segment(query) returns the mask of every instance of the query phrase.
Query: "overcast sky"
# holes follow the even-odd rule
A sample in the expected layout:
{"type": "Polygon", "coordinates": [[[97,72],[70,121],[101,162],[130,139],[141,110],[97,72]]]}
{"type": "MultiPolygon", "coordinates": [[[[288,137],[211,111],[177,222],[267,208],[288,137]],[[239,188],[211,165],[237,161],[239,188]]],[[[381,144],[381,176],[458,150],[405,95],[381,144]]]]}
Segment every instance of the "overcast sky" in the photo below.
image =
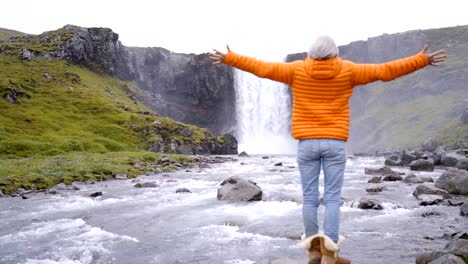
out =
{"type": "Polygon", "coordinates": [[[137,0],[81,0],[77,1],[53,0],[15,0],[1,2],[0,27],[18,30],[24,32],[34,34],[59,28],[67,24],[72,24],[87,27],[109,27],[119,34],[124,46],[152,46],[163,47],[175,52],[192,53],[204,53],[214,48],[225,50],[225,45],[229,44],[232,49],[241,53],[258,57],[267,56],[277,56],[306,51],[313,40],[319,35],[327,34],[333,37],[340,46],[356,40],[363,40],[386,33],[394,33],[412,30],[468,25],[468,0],[388,0],[384,1],[372,0],[307,0],[232,0],[155,0],[151,1],[137,0]]]}

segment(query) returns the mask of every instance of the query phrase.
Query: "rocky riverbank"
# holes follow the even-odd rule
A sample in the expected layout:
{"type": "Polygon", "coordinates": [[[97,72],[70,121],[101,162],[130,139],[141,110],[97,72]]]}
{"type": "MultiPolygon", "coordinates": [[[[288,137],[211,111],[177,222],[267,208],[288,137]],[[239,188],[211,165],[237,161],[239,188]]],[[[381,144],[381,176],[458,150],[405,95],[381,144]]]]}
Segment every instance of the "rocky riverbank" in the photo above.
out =
{"type": "MultiPolygon", "coordinates": [[[[18,197],[24,199],[28,199],[30,194],[39,193],[43,193],[56,194],[62,191],[73,191],[80,190],[80,185],[87,184],[93,184],[98,181],[107,180],[125,180],[135,178],[142,175],[164,174],[170,172],[182,170],[189,172],[193,170],[210,168],[210,164],[214,164],[232,161],[233,157],[225,156],[193,155],[184,155],[145,153],[114,153],[112,159],[107,155],[99,158],[92,154],[84,154],[88,156],[93,156],[92,161],[84,160],[71,161],[64,158],[60,159],[57,156],[55,160],[44,160],[39,164],[34,163],[34,167],[41,167],[46,170],[50,163],[58,164],[50,173],[56,174],[66,169],[68,170],[69,175],[73,175],[73,171],[78,170],[86,176],[81,177],[65,176],[57,181],[52,178],[45,175],[41,177],[39,176],[31,180],[26,177],[8,177],[4,179],[0,179],[0,187],[6,192],[0,191],[0,197],[18,197]],[[101,170],[101,174],[96,173],[101,170]]],[[[137,180],[136,188],[158,187],[150,182],[141,182],[137,180]]]]}

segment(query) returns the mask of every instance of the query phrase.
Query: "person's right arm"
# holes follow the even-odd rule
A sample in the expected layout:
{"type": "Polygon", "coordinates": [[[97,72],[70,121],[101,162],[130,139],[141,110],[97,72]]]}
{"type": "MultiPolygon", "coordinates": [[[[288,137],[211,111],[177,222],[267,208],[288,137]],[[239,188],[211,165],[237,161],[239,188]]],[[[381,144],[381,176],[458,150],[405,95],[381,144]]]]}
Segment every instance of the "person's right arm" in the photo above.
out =
{"type": "Polygon", "coordinates": [[[430,65],[437,66],[446,59],[445,51],[441,50],[428,54],[424,53],[427,51],[427,44],[422,51],[413,56],[381,64],[354,64],[353,75],[354,85],[361,85],[380,80],[383,81],[390,81],[401,76],[408,74],[430,65]]]}
{"type": "Polygon", "coordinates": [[[275,62],[267,62],[254,58],[238,54],[231,51],[228,46],[228,54],[224,53],[214,49],[214,53],[209,54],[214,64],[223,63],[236,68],[244,71],[249,72],[259,77],[281,82],[290,85],[292,84],[293,80],[294,71],[295,67],[293,63],[275,62]]]}

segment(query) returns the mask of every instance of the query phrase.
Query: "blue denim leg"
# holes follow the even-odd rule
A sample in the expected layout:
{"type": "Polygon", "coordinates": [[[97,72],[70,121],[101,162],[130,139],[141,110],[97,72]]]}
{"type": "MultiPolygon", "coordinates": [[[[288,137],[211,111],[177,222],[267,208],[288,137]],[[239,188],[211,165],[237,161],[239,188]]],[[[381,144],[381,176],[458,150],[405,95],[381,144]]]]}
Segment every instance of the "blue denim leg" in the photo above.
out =
{"type": "Polygon", "coordinates": [[[341,194],[343,183],[344,174],[346,162],[346,145],[345,141],[328,139],[326,142],[326,146],[322,153],[322,159],[324,175],[324,203],[325,207],[324,222],[324,233],[336,243],[338,240],[339,234],[340,216],[341,194]]]}
{"type": "Polygon", "coordinates": [[[303,221],[305,229],[305,235],[308,237],[318,233],[319,228],[318,227],[317,211],[320,203],[319,198],[319,177],[321,165],[320,143],[320,139],[307,139],[305,140],[300,140],[298,146],[298,156],[297,156],[302,185],[303,197],[303,221]]]}

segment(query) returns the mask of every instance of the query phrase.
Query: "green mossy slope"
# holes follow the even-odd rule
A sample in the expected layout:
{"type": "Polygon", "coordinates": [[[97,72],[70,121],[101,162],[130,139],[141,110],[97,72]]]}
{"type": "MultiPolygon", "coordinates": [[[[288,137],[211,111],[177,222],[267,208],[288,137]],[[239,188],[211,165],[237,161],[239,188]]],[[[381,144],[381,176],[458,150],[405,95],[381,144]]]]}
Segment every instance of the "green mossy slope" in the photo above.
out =
{"type": "Polygon", "coordinates": [[[2,28],[0,28],[0,40],[2,40],[7,39],[11,37],[15,37],[24,35],[26,34],[18,31],[2,28]]]}
{"type": "MultiPolygon", "coordinates": [[[[123,173],[133,177],[158,168],[159,153],[147,152],[149,144],[156,140],[166,143],[174,139],[182,143],[199,141],[205,136],[206,130],[177,122],[157,115],[132,97],[139,89],[135,83],[121,81],[104,74],[97,73],[62,60],[46,60],[42,58],[35,58],[30,61],[24,61],[17,56],[0,55],[0,191],[8,195],[18,188],[44,189],[61,182],[110,179],[114,174],[123,173]],[[144,128],[154,126],[155,121],[161,131],[169,131],[162,135],[146,133],[144,128]],[[188,127],[194,134],[189,138],[176,132],[188,127]]],[[[176,162],[182,160],[187,164],[192,162],[194,158],[177,155],[169,155],[176,162]]],[[[164,166],[165,171],[176,168],[164,166]]]]}

